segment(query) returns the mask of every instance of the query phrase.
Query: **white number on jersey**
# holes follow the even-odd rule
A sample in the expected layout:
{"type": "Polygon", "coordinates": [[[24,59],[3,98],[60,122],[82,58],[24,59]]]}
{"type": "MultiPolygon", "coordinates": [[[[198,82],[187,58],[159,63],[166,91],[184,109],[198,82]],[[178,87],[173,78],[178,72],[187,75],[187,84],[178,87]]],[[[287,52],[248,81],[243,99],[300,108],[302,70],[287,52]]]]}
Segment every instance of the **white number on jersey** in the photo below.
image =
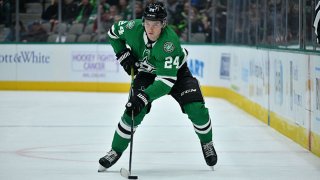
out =
{"type": "Polygon", "coordinates": [[[126,23],[128,21],[119,21],[118,24],[118,26],[120,26],[126,23]]]}
{"type": "Polygon", "coordinates": [[[174,60],[173,61],[173,57],[169,56],[165,58],[166,62],[165,60],[164,68],[169,69],[171,69],[173,65],[175,65],[177,70],[179,67],[179,56],[176,56],[174,60]]]}
{"type": "Polygon", "coordinates": [[[122,25],[126,23],[128,21],[120,21],[118,22],[119,30],[118,31],[119,35],[122,35],[124,33],[124,29],[122,25]]]}
{"type": "Polygon", "coordinates": [[[118,31],[119,35],[122,35],[124,32],[124,28],[121,26],[119,26],[119,30],[118,31]]]}

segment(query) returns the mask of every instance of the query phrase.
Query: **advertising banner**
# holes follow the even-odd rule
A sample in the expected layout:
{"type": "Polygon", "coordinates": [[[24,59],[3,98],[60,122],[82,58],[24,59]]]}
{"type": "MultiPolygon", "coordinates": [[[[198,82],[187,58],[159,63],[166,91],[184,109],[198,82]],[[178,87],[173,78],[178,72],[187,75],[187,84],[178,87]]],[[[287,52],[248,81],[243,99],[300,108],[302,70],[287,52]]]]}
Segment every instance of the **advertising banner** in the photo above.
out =
{"type": "Polygon", "coordinates": [[[262,50],[252,51],[248,49],[241,49],[241,53],[237,53],[237,59],[239,59],[237,63],[239,65],[234,65],[232,71],[237,72],[238,76],[233,75],[232,83],[238,87],[238,92],[249,99],[258,104],[264,107],[268,107],[268,90],[269,84],[268,80],[269,74],[269,66],[268,53],[262,50]]]}
{"type": "Polygon", "coordinates": [[[192,74],[200,81],[201,85],[208,86],[226,86],[229,82],[228,78],[225,78],[230,75],[226,72],[222,72],[224,77],[221,79],[221,69],[219,69],[222,65],[225,71],[229,71],[228,69],[230,64],[227,64],[231,61],[230,57],[230,53],[224,53],[231,50],[225,47],[213,46],[186,45],[183,45],[183,48],[186,48],[188,52],[188,58],[187,60],[188,66],[192,74]],[[222,63],[221,59],[224,59],[222,63]]]}
{"type": "Polygon", "coordinates": [[[320,135],[320,65],[319,56],[310,56],[310,67],[311,91],[311,130],[316,133],[320,135]]]}
{"type": "Polygon", "coordinates": [[[15,45],[8,45],[4,46],[1,46],[0,57],[0,81],[12,81],[17,79],[17,75],[16,73],[18,61],[18,57],[17,50],[16,51],[17,46],[15,45]]]}
{"type": "Polygon", "coordinates": [[[47,45],[25,45],[10,45],[2,46],[2,50],[0,53],[0,80],[7,81],[61,81],[66,82],[70,81],[93,82],[128,82],[128,77],[124,71],[121,68],[115,57],[114,53],[110,45],[72,45],[72,46],[63,44],[47,45]]]}
{"type": "Polygon", "coordinates": [[[270,60],[270,110],[284,117],[292,123],[297,124],[304,127],[307,127],[308,113],[308,109],[310,109],[308,101],[308,96],[306,96],[307,87],[308,79],[308,55],[282,52],[271,51],[269,56],[270,60]]]}
{"type": "Polygon", "coordinates": [[[269,104],[269,67],[270,64],[269,59],[268,52],[263,50],[257,50],[255,54],[255,56],[250,59],[249,66],[249,89],[248,94],[245,95],[249,98],[249,99],[265,108],[268,108],[269,104]]]}

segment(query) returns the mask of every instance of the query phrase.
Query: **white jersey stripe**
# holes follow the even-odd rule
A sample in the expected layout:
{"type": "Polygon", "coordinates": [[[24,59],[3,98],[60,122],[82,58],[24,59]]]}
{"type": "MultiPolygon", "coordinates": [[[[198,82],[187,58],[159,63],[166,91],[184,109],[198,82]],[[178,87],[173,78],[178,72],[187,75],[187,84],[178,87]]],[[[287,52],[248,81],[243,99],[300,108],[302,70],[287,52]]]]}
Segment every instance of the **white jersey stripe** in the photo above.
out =
{"type": "Polygon", "coordinates": [[[172,88],[174,84],[171,82],[165,79],[161,78],[156,78],[156,81],[161,81],[162,82],[171,88],[172,88]]]}
{"type": "MultiPolygon", "coordinates": [[[[131,138],[131,134],[127,134],[119,129],[119,127],[117,127],[116,132],[122,137],[126,139],[130,139],[131,138]]],[[[131,126],[130,126],[126,124],[121,120],[119,123],[119,124],[121,127],[122,128],[127,131],[130,132],[131,132],[131,126]]],[[[133,132],[135,132],[137,127],[134,127],[133,130],[133,132]]]]}
{"type": "Polygon", "coordinates": [[[212,128],[211,123],[210,125],[205,131],[201,131],[195,128],[194,127],[195,132],[199,133],[200,134],[205,134],[209,132],[212,128]]]}
{"type": "Polygon", "coordinates": [[[118,128],[117,127],[116,132],[119,133],[117,134],[123,138],[128,139],[132,138],[131,137],[130,133],[129,135],[124,133],[118,128]]]}
{"type": "Polygon", "coordinates": [[[193,124],[196,128],[201,129],[205,128],[206,127],[207,127],[211,122],[210,118],[209,120],[206,124],[202,125],[199,125],[193,124]]]}
{"type": "Polygon", "coordinates": [[[177,80],[177,77],[171,76],[157,76],[156,79],[158,78],[159,80],[159,78],[166,79],[171,79],[175,81],[177,80]]]}
{"type": "Polygon", "coordinates": [[[194,128],[195,132],[199,133],[200,134],[207,134],[212,128],[211,121],[210,117],[209,120],[206,124],[202,125],[197,125],[193,123],[194,128]]]}
{"type": "Polygon", "coordinates": [[[180,66],[181,67],[185,64],[187,60],[188,54],[185,48],[182,48],[182,50],[185,56],[184,57],[184,58],[181,63],[179,67],[180,70],[180,66]]]}
{"type": "Polygon", "coordinates": [[[131,127],[130,126],[126,124],[121,120],[120,122],[119,122],[121,127],[127,131],[131,132],[131,127]]]}
{"type": "Polygon", "coordinates": [[[108,31],[108,35],[110,38],[112,38],[112,39],[119,39],[119,37],[114,33],[114,25],[113,24],[109,31],[108,31]],[[111,32],[113,32],[111,33],[111,32]],[[113,34],[112,33],[113,33],[113,34]],[[114,35],[113,35],[114,34],[114,35]]]}

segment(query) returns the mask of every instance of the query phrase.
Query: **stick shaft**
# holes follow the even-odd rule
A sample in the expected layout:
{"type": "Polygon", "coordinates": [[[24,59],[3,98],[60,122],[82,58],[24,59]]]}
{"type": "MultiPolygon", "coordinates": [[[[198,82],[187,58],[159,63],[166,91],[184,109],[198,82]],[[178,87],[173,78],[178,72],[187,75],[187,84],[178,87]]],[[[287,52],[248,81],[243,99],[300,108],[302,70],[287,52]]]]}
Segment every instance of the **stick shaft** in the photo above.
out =
{"type": "MultiPolygon", "coordinates": [[[[129,165],[129,172],[131,175],[132,159],[133,143],[133,136],[134,132],[133,134],[134,122],[134,112],[132,109],[131,116],[132,121],[131,124],[131,132],[130,147],[129,165]]],[[[131,68],[131,89],[132,96],[134,95],[133,92],[134,94],[133,88],[134,74],[134,70],[132,66],[131,68]]]]}

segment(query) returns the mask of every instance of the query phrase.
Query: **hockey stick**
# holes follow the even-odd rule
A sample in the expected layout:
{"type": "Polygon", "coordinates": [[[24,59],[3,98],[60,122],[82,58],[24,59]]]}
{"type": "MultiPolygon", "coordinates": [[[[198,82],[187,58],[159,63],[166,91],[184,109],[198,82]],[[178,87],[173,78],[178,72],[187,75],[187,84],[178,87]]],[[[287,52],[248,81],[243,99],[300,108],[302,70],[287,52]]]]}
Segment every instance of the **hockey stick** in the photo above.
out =
{"type": "MultiPolygon", "coordinates": [[[[132,159],[133,142],[133,137],[134,131],[133,133],[134,123],[134,112],[132,109],[131,117],[132,121],[131,126],[131,134],[130,147],[129,164],[129,172],[127,169],[123,168],[120,169],[120,172],[121,176],[122,176],[128,179],[138,179],[138,176],[135,176],[131,175],[132,159]]],[[[132,89],[131,94],[132,92],[131,96],[133,96],[133,88],[134,74],[134,70],[132,66],[131,69],[131,91],[132,89]]]]}

